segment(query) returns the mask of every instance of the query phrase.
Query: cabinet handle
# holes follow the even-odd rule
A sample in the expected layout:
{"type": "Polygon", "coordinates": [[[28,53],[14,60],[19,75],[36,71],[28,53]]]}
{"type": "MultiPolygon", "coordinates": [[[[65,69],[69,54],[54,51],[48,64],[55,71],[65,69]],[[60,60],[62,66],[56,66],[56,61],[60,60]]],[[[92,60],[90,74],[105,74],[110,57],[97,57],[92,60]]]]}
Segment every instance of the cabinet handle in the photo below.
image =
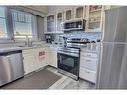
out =
{"type": "Polygon", "coordinates": [[[91,62],[91,60],[87,60],[85,61],[91,62]]]}

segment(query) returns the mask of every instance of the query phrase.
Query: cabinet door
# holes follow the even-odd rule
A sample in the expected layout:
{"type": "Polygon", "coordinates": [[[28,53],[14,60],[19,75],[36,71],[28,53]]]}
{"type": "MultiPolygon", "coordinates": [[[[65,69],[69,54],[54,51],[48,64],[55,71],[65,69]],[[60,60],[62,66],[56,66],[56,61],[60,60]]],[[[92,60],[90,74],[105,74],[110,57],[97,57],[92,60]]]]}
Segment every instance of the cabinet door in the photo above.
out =
{"type": "Polygon", "coordinates": [[[23,62],[24,64],[24,68],[25,74],[31,73],[32,72],[36,70],[37,69],[36,66],[37,62],[36,64],[35,57],[32,55],[25,55],[23,56],[24,58],[23,62]]]}
{"type": "Polygon", "coordinates": [[[80,77],[84,79],[93,83],[97,82],[96,81],[96,72],[88,69],[80,68],[79,78],[80,77]]]}
{"type": "Polygon", "coordinates": [[[39,49],[36,49],[35,54],[36,61],[37,63],[37,67],[38,69],[43,67],[46,66],[45,55],[46,54],[45,49],[41,48],[37,48],[39,49]]]}
{"type": "Polygon", "coordinates": [[[71,8],[67,8],[69,9],[65,9],[64,11],[65,15],[64,13],[64,19],[65,21],[72,20],[74,17],[73,18],[74,14],[74,10],[71,8]]]}
{"type": "Polygon", "coordinates": [[[93,32],[100,32],[102,27],[102,17],[104,9],[104,6],[98,5],[94,5],[96,6],[89,6],[88,11],[89,9],[89,13],[88,17],[89,15],[88,22],[88,27],[87,28],[89,29],[87,29],[90,33],[90,31],[93,32]]]}
{"type": "Polygon", "coordinates": [[[53,64],[52,62],[52,66],[57,67],[57,52],[53,51],[55,52],[52,52],[52,58],[53,56],[52,60],[53,64]]]}
{"type": "Polygon", "coordinates": [[[56,15],[56,27],[57,27],[56,31],[58,32],[62,32],[63,26],[62,24],[63,20],[63,12],[57,12],[56,15]]]}
{"type": "Polygon", "coordinates": [[[71,10],[67,10],[66,13],[66,20],[68,20],[72,19],[72,11],[71,10]]]}
{"type": "Polygon", "coordinates": [[[97,69],[97,61],[98,63],[97,59],[89,58],[87,58],[83,57],[85,58],[82,57],[80,62],[80,66],[84,68],[88,68],[88,69],[96,71],[97,69]]]}
{"type": "Polygon", "coordinates": [[[84,6],[78,6],[80,7],[76,7],[75,10],[75,18],[85,18],[86,17],[86,13],[85,8],[84,6]]]}
{"type": "Polygon", "coordinates": [[[50,15],[48,16],[47,17],[47,32],[54,32],[56,30],[55,19],[55,15],[50,15]]]}
{"type": "Polygon", "coordinates": [[[47,46],[45,49],[45,62],[47,65],[51,62],[49,62],[50,58],[49,48],[47,46]]]}
{"type": "Polygon", "coordinates": [[[50,65],[57,68],[57,52],[53,50],[50,50],[49,53],[49,65],[50,65]]]}

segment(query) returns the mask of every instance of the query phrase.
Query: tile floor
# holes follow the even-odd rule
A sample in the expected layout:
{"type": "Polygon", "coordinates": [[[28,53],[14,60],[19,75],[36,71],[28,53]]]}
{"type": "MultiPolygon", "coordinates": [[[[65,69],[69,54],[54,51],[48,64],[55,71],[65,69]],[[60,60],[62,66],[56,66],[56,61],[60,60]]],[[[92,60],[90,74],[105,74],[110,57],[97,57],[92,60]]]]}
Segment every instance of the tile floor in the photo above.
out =
{"type": "Polygon", "coordinates": [[[71,78],[57,72],[57,69],[49,66],[49,67],[46,68],[51,71],[52,72],[53,72],[58,75],[62,76],[63,77],[56,82],[50,87],[49,88],[49,89],[53,89],[51,90],[56,89],[56,90],[59,89],[69,89],[67,90],[71,89],[70,90],[76,89],[74,90],[79,89],[79,90],[88,89],[94,89],[95,87],[95,85],[88,82],[84,80],[80,79],[77,81],[71,78]]]}
{"type": "MultiPolygon", "coordinates": [[[[94,89],[95,87],[95,85],[90,83],[91,82],[88,82],[84,80],[80,79],[77,81],[60,73],[57,72],[59,71],[55,68],[50,66],[47,66],[39,70],[45,69],[44,68],[52,72],[52,73],[56,73],[54,74],[58,75],[62,77],[47,89],[50,90],[50,89],[53,90],[64,90],[62,89],[69,90],[81,90],[90,89],[94,89]]],[[[36,74],[34,72],[30,74],[25,76],[26,77],[31,77],[32,74],[36,74]]],[[[36,72],[37,74],[37,71],[36,72]]]]}

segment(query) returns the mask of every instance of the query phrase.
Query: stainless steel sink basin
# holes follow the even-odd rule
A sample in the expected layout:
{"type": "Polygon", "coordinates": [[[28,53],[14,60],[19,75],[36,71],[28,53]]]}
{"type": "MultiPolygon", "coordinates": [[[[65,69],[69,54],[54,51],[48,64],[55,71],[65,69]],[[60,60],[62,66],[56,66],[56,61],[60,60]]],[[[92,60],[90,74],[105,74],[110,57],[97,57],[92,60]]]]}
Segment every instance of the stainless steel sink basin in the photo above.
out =
{"type": "Polygon", "coordinates": [[[41,47],[41,45],[34,45],[30,46],[19,46],[17,47],[26,48],[31,48],[34,47],[32,48],[37,47],[41,47]]]}
{"type": "Polygon", "coordinates": [[[34,47],[32,46],[17,46],[20,47],[34,47]]]}

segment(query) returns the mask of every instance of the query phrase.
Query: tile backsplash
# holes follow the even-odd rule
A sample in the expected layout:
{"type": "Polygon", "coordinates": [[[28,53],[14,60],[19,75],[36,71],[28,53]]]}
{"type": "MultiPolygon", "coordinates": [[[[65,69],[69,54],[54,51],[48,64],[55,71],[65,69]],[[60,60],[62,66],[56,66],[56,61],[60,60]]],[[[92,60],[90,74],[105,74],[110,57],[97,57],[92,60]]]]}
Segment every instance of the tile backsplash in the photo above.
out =
{"type": "Polygon", "coordinates": [[[74,32],[65,33],[64,35],[65,37],[74,38],[88,38],[93,40],[96,39],[94,40],[99,39],[100,39],[100,34],[102,33],[98,32],[91,32],[77,31],[72,31],[74,32]]]}
{"type": "Polygon", "coordinates": [[[59,42],[59,37],[62,36],[60,37],[74,38],[88,38],[88,39],[96,41],[96,40],[101,38],[101,35],[100,34],[102,33],[98,32],[91,32],[77,31],[68,31],[70,32],[66,32],[63,34],[58,34],[60,35],[56,34],[54,36],[55,40],[53,41],[58,42],[59,42]]]}

